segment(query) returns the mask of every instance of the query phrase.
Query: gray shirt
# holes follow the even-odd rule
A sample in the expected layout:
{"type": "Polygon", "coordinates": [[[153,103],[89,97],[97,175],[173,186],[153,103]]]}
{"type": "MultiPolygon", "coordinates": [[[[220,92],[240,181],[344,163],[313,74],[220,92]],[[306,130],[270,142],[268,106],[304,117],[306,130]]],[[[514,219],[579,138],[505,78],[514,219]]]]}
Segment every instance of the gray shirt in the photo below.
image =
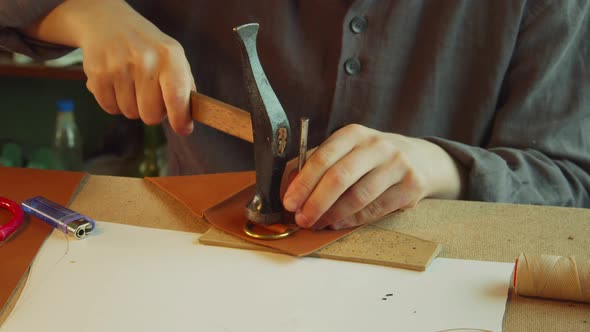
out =
{"type": "MultiPolygon", "coordinates": [[[[444,148],[467,171],[465,199],[488,201],[590,207],[590,1],[482,1],[356,0],[289,1],[263,0],[170,1],[138,0],[131,3],[136,9],[184,46],[200,92],[242,108],[247,108],[247,97],[242,78],[239,49],[231,28],[244,23],[257,22],[262,26],[258,38],[259,56],[270,82],[293,124],[304,114],[311,118],[310,146],[317,145],[337,129],[351,123],[358,123],[378,130],[425,138],[444,148]]],[[[188,137],[176,136],[165,124],[169,145],[170,168],[173,175],[253,169],[253,151],[251,145],[201,125],[188,137]]],[[[19,39],[2,28],[0,43],[21,50],[36,50],[30,40],[19,39]]],[[[0,12],[0,26],[15,26],[9,18],[19,8],[6,6],[0,12]]],[[[38,12],[50,10],[56,1],[43,0],[28,4],[38,12]]],[[[20,27],[29,22],[19,20],[20,27]]]]}

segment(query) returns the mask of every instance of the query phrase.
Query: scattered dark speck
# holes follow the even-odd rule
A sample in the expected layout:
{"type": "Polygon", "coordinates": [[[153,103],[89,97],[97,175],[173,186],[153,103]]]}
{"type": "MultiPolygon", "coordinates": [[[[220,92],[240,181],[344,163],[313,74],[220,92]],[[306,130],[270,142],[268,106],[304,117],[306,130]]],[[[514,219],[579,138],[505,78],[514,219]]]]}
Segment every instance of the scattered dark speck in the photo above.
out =
{"type": "Polygon", "coordinates": [[[511,242],[511,239],[507,239],[508,242],[511,242]]]}
{"type": "Polygon", "coordinates": [[[573,240],[574,239],[573,236],[569,236],[568,239],[569,240],[573,240]]]}
{"type": "Polygon", "coordinates": [[[416,247],[411,248],[414,250],[416,250],[416,247]]]}
{"type": "Polygon", "coordinates": [[[390,297],[388,296],[393,296],[393,293],[390,293],[385,295],[387,296],[390,297]]]}
{"type": "Polygon", "coordinates": [[[415,315],[417,311],[413,311],[413,312],[415,315]]]}
{"type": "Polygon", "coordinates": [[[585,320],[581,322],[585,324],[589,322],[586,320],[585,320]]]}
{"type": "Polygon", "coordinates": [[[383,297],[382,300],[387,300],[387,298],[383,297]]]}

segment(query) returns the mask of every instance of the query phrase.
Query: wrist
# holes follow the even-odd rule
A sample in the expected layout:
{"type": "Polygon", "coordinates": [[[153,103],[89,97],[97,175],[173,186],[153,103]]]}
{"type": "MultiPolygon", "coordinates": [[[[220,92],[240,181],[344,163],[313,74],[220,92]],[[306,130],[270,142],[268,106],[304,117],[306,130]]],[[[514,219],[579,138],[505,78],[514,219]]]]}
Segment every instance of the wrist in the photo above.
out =
{"type": "Polygon", "coordinates": [[[429,141],[421,139],[416,139],[422,148],[424,155],[424,171],[429,182],[429,190],[426,197],[446,199],[461,199],[464,186],[464,169],[441,147],[429,141]]]}

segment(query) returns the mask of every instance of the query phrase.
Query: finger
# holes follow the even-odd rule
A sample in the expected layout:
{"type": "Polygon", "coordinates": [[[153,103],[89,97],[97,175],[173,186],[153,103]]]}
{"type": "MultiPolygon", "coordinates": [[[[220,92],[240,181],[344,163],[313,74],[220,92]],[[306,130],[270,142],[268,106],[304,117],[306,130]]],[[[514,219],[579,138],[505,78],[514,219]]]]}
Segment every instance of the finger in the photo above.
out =
{"type": "Polygon", "coordinates": [[[293,181],[296,176],[298,172],[297,167],[297,159],[293,159],[286,164],[281,181],[280,197],[283,198],[286,191],[291,182],[293,181]]]}
{"type": "Polygon", "coordinates": [[[183,135],[189,135],[193,130],[194,126],[191,115],[189,106],[190,102],[190,92],[194,85],[194,81],[188,63],[180,45],[173,43],[170,48],[164,56],[165,63],[160,73],[159,81],[166,110],[171,126],[176,133],[183,135]]]}
{"type": "Polygon", "coordinates": [[[314,229],[322,229],[326,227],[339,222],[351,216],[364,208],[383,194],[389,188],[397,184],[406,172],[406,168],[404,164],[399,162],[399,158],[393,162],[384,164],[376,168],[364,176],[355,184],[343,193],[341,197],[322,216],[314,225],[314,229]]]}
{"type": "Polygon", "coordinates": [[[89,78],[86,84],[87,88],[94,96],[97,102],[102,109],[106,112],[112,115],[122,114],[121,113],[116,101],[114,88],[111,84],[99,79],[93,78],[89,78]]]}
{"type": "Polygon", "coordinates": [[[133,67],[133,75],[136,79],[135,83],[136,91],[136,99],[139,115],[142,121],[149,125],[155,125],[160,123],[165,117],[165,110],[164,103],[158,77],[159,73],[159,60],[158,53],[150,49],[140,47],[137,51],[136,62],[133,67]]]}
{"type": "MultiPolygon", "coordinates": [[[[190,73],[191,89],[191,91],[197,91],[196,84],[193,76],[192,75],[192,70],[190,73]]],[[[189,69],[190,71],[190,66],[189,69]]]]}
{"type": "Polygon", "coordinates": [[[149,125],[159,124],[165,117],[166,113],[161,89],[158,80],[155,79],[153,75],[144,76],[138,83],[137,96],[137,102],[140,116],[143,122],[149,125]]]}
{"type": "Polygon", "coordinates": [[[114,85],[117,104],[121,112],[126,117],[130,119],[138,119],[139,115],[135,86],[133,79],[130,75],[126,75],[123,77],[121,77],[115,81],[114,85]]]}
{"type": "Polygon", "coordinates": [[[351,228],[363,225],[364,224],[359,224],[357,220],[352,218],[347,218],[336,223],[325,227],[326,229],[335,230],[339,230],[351,228]]]}
{"type": "Polygon", "coordinates": [[[139,111],[139,115],[143,122],[149,125],[155,125],[162,122],[166,115],[163,97],[159,84],[142,84],[140,89],[138,89],[137,96],[137,100],[139,111]]]}
{"type": "Polygon", "coordinates": [[[335,163],[346,155],[354,148],[358,141],[358,137],[351,135],[344,135],[339,131],[330,137],[311,154],[305,165],[289,186],[285,195],[283,204],[288,211],[294,212],[299,209],[308,198],[319,182],[325,174],[335,163]]]}
{"type": "Polygon", "coordinates": [[[410,206],[414,206],[422,197],[418,197],[416,188],[413,185],[411,176],[406,176],[402,182],[387,189],[381,196],[353,215],[331,225],[330,227],[335,230],[340,229],[353,227],[369,223],[374,222],[395,211],[406,208],[410,206]]]}
{"type": "Polygon", "coordinates": [[[311,227],[338,199],[342,194],[356,183],[365,175],[380,165],[384,162],[384,155],[379,152],[377,143],[355,147],[352,151],[337,162],[326,172],[302,207],[300,211],[296,213],[295,219],[297,224],[301,227],[311,227]]]}

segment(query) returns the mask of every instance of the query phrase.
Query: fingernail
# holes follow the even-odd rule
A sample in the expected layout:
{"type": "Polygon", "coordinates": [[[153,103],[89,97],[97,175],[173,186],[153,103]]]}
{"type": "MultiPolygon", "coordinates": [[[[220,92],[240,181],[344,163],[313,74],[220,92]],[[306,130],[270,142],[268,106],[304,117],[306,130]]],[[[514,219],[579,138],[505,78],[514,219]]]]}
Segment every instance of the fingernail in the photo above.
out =
{"type": "Polygon", "coordinates": [[[184,133],[186,134],[184,135],[188,135],[192,133],[194,129],[194,123],[192,122],[190,122],[188,126],[186,128],[184,133]]]}
{"type": "Polygon", "coordinates": [[[295,212],[297,209],[297,203],[295,199],[286,194],[284,200],[283,204],[286,210],[290,211],[291,212],[295,212]]]}
{"type": "Polygon", "coordinates": [[[340,230],[348,228],[353,227],[354,223],[350,218],[350,217],[343,219],[336,223],[332,224],[330,228],[333,230],[340,230]]]}
{"type": "Polygon", "coordinates": [[[335,223],[337,224],[333,224],[328,227],[331,230],[340,230],[342,228],[341,224],[335,223]]]}
{"type": "Polygon", "coordinates": [[[304,228],[309,228],[307,227],[311,226],[309,221],[299,209],[295,214],[295,220],[297,225],[304,228]]]}
{"type": "Polygon", "coordinates": [[[288,178],[289,183],[292,183],[298,174],[300,172],[296,169],[295,169],[291,171],[288,178]]]}
{"type": "Polygon", "coordinates": [[[313,232],[314,231],[319,231],[325,229],[330,226],[317,226],[317,225],[319,222],[318,220],[318,223],[317,223],[311,228],[313,232]]]}

